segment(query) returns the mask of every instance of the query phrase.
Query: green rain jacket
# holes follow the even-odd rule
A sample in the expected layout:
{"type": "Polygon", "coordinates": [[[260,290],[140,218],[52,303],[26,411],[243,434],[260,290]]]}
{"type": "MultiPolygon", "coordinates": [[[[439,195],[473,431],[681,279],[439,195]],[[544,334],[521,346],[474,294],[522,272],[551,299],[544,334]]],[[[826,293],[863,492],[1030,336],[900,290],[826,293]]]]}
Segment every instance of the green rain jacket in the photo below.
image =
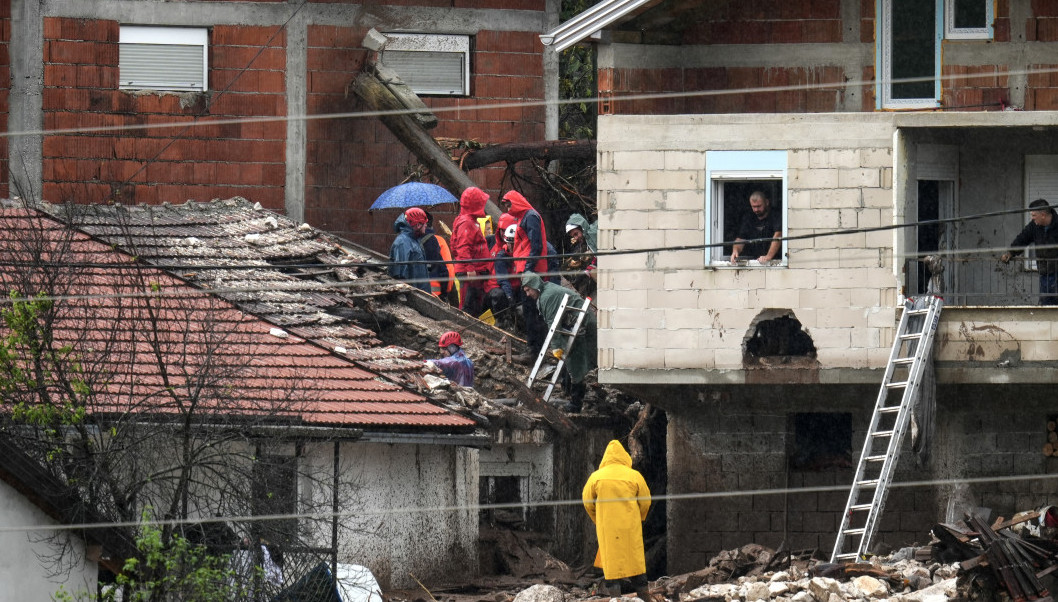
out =
{"type": "MultiPolygon", "coordinates": [[[[573,383],[580,383],[588,373],[597,366],[597,322],[594,314],[590,310],[585,316],[579,335],[565,360],[565,367],[569,374],[573,383]]],[[[522,285],[530,287],[540,293],[537,303],[538,308],[548,327],[553,323],[564,295],[569,294],[568,306],[580,307],[584,300],[578,293],[570,289],[556,284],[543,281],[539,275],[532,272],[525,272],[522,277],[522,285]]],[[[565,348],[566,337],[556,332],[551,341],[551,348],[565,348]]],[[[565,312],[571,321],[577,315],[573,312],[565,312]]]]}
{"type": "Polygon", "coordinates": [[[582,215],[578,213],[574,213],[567,219],[566,226],[577,226],[583,231],[585,240],[589,250],[593,253],[597,253],[597,223],[593,223],[589,224],[588,220],[582,215]]]}

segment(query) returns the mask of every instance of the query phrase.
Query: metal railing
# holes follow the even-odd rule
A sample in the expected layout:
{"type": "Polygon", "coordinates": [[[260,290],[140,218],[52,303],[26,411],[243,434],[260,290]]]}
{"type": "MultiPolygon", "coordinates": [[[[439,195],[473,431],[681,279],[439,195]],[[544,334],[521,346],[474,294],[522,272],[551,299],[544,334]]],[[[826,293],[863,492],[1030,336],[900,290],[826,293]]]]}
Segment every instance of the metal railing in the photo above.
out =
{"type": "Polygon", "coordinates": [[[1039,305],[1041,300],[1039,289],[1039,270],[1041,266],[1046,270],[1050,267],[1043,264],[1043,260],[1035,260],[1018,257],[1005,264],[1001,262],[993,255],[976,257],[972,256],[947,257],[931,256],[906,260],[904,267],[904,294],[908,296],[929,293],[943,297],[947,306],[998,306],[1039,305]]]}

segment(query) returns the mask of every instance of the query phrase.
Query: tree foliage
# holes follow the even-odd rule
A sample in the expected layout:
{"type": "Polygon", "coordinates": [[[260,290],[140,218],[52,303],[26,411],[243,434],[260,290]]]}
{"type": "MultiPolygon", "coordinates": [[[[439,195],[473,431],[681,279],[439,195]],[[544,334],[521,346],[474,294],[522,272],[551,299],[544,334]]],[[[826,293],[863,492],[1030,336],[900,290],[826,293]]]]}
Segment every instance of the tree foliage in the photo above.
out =
{"type": "MultiPolygon", "coordinates": [[[[223,557],[244,538],[255,541],[265,537],[288,550],[319,548],[319,541],[305,541],[312,519],[262,522],[249,519],[227,520],[208,538],[197,521],[218,516],[249,517],[275,507],[275,490],[253,486],[261,477],[261,455],[291,457],[289,479],[311,490],[331,487],[332,473],[298,463],[296,438],[261,434],[308,399],[296,382],[274,387],[263,394],[246,383],[262,379],[253,359],[259,353],[245,333],[248,316],[212,296],[172,294],[179,282],[120,253],[87,252],[84,236],[28,211],[20,216],[0,213],[5,239],[0,244],[0,291],[7,302],[0,305],[0,398],[4,406],[0,431],[48,473],[57,490],[44,492],[69,502],[65,515],[125,524],[138,524],[147,508],[159,519],[158,525],[139,528],[118,579],[136,600],[235,599],[184,595],[219,579],[223,557]]],[[[55,575],[79,562],[65,537],[54,537],[54,556],[44,559],[55,575]]],[[[307,497],[289,501],[306,514],[330,509],[329,497],[314,509],[307,497]]],[[[304,562],[310,567],[321,561],[317,553],[307,553],[304,562]]]]}

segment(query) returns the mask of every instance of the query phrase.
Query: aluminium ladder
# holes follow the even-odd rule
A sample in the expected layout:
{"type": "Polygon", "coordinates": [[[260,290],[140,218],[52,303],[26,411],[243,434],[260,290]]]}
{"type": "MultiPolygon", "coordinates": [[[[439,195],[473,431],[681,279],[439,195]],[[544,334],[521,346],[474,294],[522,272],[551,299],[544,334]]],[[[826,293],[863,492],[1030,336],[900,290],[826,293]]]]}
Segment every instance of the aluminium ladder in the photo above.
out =
{"type": "Polygon", "coordinates": [[[901,448],[901,442],[918,396],[924,368],[931,359],[931,350],[943,302],[940,297],[928,296],[906,300],[863,447],[836,539],[830,562],[864,559],[884,507],[901,448]],[[900,395],[899,403],[895,403],[896,394],[900,395]]]}
{"type": "Polygon", "coordinates": [[[580,331],[581,326],[590,306],[591,298],[585,298],[581,307],[577,307],[569,304],[570,294],[565,294],[560,304],[557,312],[548,332],[526,384],[530,389],[535,382],[547,379],[550,375],[550,380],[542,397],[545,402],[549,400],[573,344],[580,331]],[[552,339],[556,332],[566,336],[566,344],[562,350],[562,355],[558,360],[557,366],[549,373],[538,377],[552,339]],[[567,327],[563,326],[563,318],[567,312],[573,312],[576,316],[571,326],[567,327]]]}

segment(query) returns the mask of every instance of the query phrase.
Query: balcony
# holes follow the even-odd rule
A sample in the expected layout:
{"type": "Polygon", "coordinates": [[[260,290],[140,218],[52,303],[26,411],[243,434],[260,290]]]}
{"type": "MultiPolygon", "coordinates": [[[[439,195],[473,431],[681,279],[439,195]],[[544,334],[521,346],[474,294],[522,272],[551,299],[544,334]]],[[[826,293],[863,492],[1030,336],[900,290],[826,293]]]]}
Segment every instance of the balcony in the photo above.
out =
{"type": "Polygon", "coordinates": [[[936,294],[944,298],[947,307],[989,307],[1040,306],[1039,279],[1039,264],[1043,261],[1019,256],[1006,264],[999,261],[994,253],[985,255],[931,256],[906,260],[903,268],[904,280],[904,295],[909,296],[927,293],[936,294]]]}

